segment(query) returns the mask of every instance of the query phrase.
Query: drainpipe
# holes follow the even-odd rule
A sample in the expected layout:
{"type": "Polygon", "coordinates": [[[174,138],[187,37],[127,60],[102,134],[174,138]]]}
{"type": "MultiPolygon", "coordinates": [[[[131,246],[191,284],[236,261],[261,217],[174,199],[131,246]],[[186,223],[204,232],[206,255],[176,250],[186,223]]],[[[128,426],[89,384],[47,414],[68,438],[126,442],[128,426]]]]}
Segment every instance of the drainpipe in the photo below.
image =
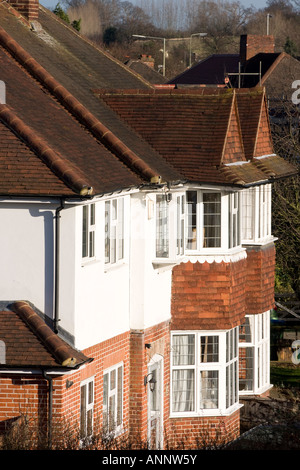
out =
{"type": "Polygon", "coordinates": [[[64,209],[65,205],[65,201],[61,198],[61,205],[56,208],[55,215],[55,264],[54,297],[54,332],[58,334],[58,324],[60,320],[59,317],[59,271],[60,249],[60,219],[61,217],[60,212],[64,209]]]}
{"type": "Polygon", "coordinates": [[[48,449],[52,449],[52,425],[53,405],[53,380],[51,376],[47,375],[46,371],[44,369],[43,372],[43,377],[47,380],[48,384],[48,449]]]}

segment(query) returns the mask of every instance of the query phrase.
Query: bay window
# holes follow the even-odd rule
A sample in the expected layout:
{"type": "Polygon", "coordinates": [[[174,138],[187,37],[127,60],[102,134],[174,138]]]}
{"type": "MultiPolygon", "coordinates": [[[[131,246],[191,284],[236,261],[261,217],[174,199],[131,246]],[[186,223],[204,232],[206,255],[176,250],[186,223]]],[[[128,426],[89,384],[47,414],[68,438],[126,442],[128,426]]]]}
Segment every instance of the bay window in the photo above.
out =
{"type": "Polygon", "coordinates": [[[238,378],[237,366],[238,362],[237,344],[238,338],[237,327],[228,333],[224,332],[179,332],[172,332],[171,345],[172,354],[171,361],[171,388],[172,392],[171,409],[172,414],[184,416],[193,415],[217,415],[225,411],[238,402],[237,384],[238,378]],[[231,352],[226,355],[226,349],[231,352]]]}

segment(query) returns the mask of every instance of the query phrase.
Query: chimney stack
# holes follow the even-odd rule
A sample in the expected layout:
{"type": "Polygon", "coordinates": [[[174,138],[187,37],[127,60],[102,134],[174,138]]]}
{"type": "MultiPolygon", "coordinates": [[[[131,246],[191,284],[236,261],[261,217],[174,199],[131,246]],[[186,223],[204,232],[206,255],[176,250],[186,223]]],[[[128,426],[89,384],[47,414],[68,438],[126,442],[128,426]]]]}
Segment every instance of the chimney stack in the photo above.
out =
{"type": "Polygon", "coordinates": [[[39,0],[8,0],[8,3],[23,16],[29,21],[38,20],[39,0]]]}
{"type": "Polygon", "coordinates": [[[275,51],[274,36],[268,35],[241,35],[240,40],[240,59],[241,63],[244,63],[252,57],[259,53],[274,53],[275,51]]]}

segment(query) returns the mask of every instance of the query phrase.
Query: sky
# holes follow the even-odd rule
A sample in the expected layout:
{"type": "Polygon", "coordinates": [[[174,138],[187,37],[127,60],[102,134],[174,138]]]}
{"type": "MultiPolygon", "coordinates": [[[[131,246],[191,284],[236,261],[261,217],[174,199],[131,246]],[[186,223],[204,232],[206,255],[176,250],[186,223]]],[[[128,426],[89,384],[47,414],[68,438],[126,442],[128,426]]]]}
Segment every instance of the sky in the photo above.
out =
{"type": "MultiPolygon", "coordinates": [[[[266,6],[266,0],[240,0],[240,3],[246,7],[254,6],[256,9],[263,8],[266,6]]],[[[60,0],[40,0],[40,3],[44,6],[50,9],[53,9],[59,1],[60,0]]],[[[134,0],[131,0],[131,3],[135,4],[134,0]]]]}

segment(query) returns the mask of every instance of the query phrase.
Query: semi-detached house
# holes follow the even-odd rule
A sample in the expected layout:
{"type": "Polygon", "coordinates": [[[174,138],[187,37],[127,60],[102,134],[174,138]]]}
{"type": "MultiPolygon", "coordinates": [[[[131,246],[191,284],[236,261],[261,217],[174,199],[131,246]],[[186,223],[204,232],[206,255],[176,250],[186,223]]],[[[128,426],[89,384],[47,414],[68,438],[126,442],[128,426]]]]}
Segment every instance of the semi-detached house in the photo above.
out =
{"type": "Polygon", "coordinates": [[[212,437],[218,429],[227,441],[239,436],[240,395],[266,395],[271,387],[269,375],[270,311],[274,304],[275,241],[271,231],[271,190],[273,181],[295,175],[295,168],[273,152],[264,89],[157,89],[88,41],[35,1],[9,2],[0,4],[0,79],[6,84],[6,103],[0,104],[0,216],[1,220],[0,323],[0,421],[2,428],[22,414],[28,413],[46,421],[50,437],[58,420],[78,425],[82,437],[90,437],[97,421],[107,433],[148,441],[153,449],[187,440],[186,445],[193,447],[200,431],[208,431],[212,437]]]}

